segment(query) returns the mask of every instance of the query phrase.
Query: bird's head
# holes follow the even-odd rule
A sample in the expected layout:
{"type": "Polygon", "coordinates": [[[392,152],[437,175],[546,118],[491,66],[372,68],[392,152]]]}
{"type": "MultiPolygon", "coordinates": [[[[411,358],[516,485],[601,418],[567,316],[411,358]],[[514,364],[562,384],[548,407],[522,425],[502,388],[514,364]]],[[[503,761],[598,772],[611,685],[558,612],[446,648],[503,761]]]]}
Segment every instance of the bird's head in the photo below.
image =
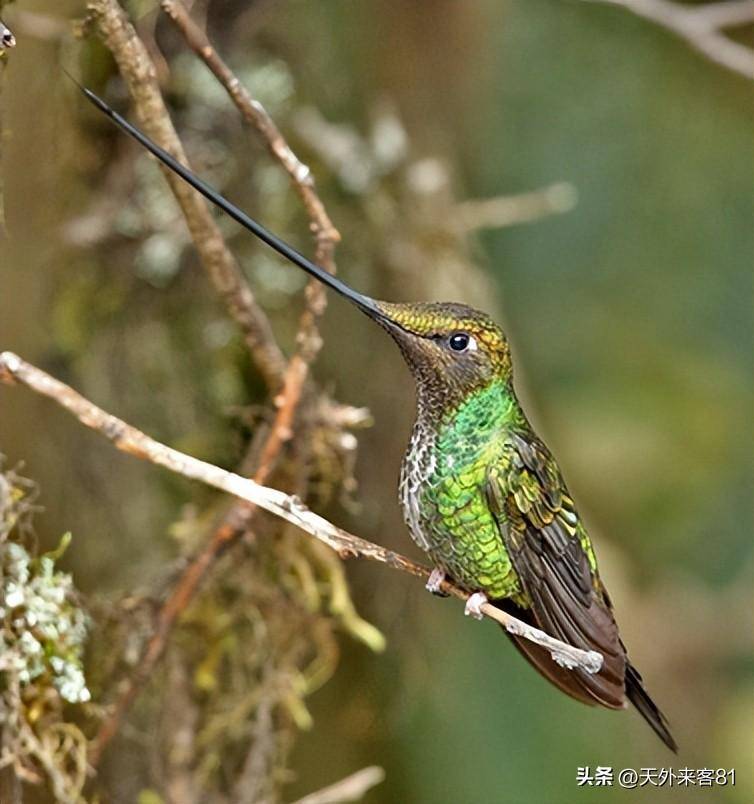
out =
{"type": "Polygon", "coordinates": [[[511,360],[508,342],[501,328],[486,314],[460,303],[395,303],[375,301],[371,308],[361,308],[388,332],[398,345],[415,378],[420,397],[429,395],[441,403],[452,404],[495,381],[508,382],[511,378],[511,360]]]}

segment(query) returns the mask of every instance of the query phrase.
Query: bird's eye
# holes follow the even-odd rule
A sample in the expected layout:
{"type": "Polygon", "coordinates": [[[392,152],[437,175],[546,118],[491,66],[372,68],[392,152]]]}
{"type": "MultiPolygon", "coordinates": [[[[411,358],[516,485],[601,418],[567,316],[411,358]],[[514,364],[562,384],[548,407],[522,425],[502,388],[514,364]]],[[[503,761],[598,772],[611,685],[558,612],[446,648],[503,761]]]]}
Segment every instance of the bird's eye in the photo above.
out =
{"type": "Polygon", "coordinates": [[[470,335],[464,332],[456,332],[449,337],[448,344],[453,351],[460,352],[464,352],[470,349],[476,348],[476,343],[470,335]]]}

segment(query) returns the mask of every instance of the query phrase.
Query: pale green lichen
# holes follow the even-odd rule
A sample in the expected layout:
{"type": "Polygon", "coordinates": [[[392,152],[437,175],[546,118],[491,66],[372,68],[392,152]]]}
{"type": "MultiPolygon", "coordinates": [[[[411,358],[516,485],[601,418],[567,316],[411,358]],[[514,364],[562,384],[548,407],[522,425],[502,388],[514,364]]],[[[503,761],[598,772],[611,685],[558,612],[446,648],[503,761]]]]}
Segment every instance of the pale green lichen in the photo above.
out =
{"type": "Polygon", "coordinates": [[[46,554],[35,559],[20,543],[6,541],[0,547],[0,618],[2,630],[0,634],[0,679],[6,672],[15,672],[22,687],[45,676],[66,702],[81,703],[90,700],[81,665],[81,658],[87,630],[87,617],[75,603],[74,589],[70,575],[55,570],[55,560],[46,554]]]}
{"type": "Polygon", "coordinates": [[[35,486],[10,470],[0,474],[0,713],[3,765],[11,765],[16,775],[30,781],[45,780],[58,802],[79,802],[86,777],[86,740],[78,728],[64,719],[65,705],[87,703],[91,697],[83,672],[82,659],[88,626],[88,617],[80,607],[71,576],[56,569],[56,562],[70,542],[70,534],[65,534],[55,552],[35,555],[30,518],[34,510],[35,486]]]}

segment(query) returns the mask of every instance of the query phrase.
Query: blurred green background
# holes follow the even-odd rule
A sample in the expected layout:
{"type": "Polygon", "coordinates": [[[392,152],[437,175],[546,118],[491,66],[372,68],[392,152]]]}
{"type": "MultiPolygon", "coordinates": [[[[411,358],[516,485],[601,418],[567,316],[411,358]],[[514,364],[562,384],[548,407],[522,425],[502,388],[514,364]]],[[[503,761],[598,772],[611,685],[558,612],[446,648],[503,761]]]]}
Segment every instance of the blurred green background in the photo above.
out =
{"type": "MultiPolygon", "coordinates": [[[[222,2],[208,6],[208,31],[313,168],[343,241],[337,253],[341,275],[366,292],[398,300],[448,296],[484,307],[504,323],[517,359],[517,387],[536,426],[554,452],[588,523],[631,657],[673,725],[682,752],[671,757],[636,714],[592,710],[563,697],[524,663],[493,625],[466,622],[457,603],[434,599],[408,577],[375,565],[347,567],[358,610],[387,634],[388,650],[379,657],[346,640],[337,675],[311,699],[315,728],[297,741],[289,799],[326,785],[369,763],[384,766],[387,780],[365,799],[372,802],[561,802],[618,800],[621,790],[576,788],[577,766],[737,768],[735,788],[651,790],[652,800],[744,802],[754,798],[752,615],[752,85],[706,61],[672,36],[619,9],[568,0],[292,2],[222,2]],[[579,201],[569,213],[462,237],[450,234],[458,201],[531,191],[562,180],[575,186],[579,201]],[[313,109],[359,145],[339,171],[312,122],[313,109]],[[374,157],[397,129],[408,139],[392,161],[374,157]]],[[[5,203],[9,236],[0,253],[0,348],[13,350],[75,386],[107,409],[179,448],[232,467],[242,433],[236,410],[260,392],[233,331],[183,241],[182,224],[151,165],[80,106],[59,66],[77,64],[91,81],[111,70],[101,51],[23,31],[3,78],[5,203]]],[[[54,544],[63,529],[75,534],[66,562],[85,593],[109,594],[158,582],[173,547],[165,532],[197,490],[152,467],[115,454],[107,444],[28,391],[0,390],[0,451],[41,484],[46,512],[39,520],[41,542],[54,544]]],[[[342,302],[331,299],[316,376],[344,401],[372,409],[376,425],[360,437],[358,510],[334,505],[324,514],[365,537],[416,557],[400,518],[395,485],[414,410],[409,378],[393,345],[342,302]]],[[[222,94],[158,24],[173,73],[171,89],[180,128],[206,174],[266,222],[308,249],[305,221],[284,179],[242,129],[222,94]]],[[[300,277],[231,228],[233,246],[287,347],[295,330],[300,277]]],[[[80,3],[38,0],[14,6],[61,16],[81,12],[80,3]]],[[[143,780],[133,758],[122,760],[133,776],[113,800],[132,801],[143,780]]],[[[153,27],[150,3],[130,5],[153,27]]]]}

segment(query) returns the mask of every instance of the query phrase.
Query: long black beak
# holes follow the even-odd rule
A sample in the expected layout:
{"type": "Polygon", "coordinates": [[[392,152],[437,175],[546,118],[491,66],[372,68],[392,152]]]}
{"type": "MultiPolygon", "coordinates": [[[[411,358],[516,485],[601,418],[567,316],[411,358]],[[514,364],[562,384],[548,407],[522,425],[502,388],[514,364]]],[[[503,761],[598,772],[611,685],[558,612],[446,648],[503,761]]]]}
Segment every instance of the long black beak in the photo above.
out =
{"type": "Polygon", "coordinates": [[[177,174],[206,198],[288,260],[353,303],[372,318],[386,318],[373,299],[356,291],[341,280],[307,258],[256,221],[235,205],[231,203],[206,182],[201,179],[109,106],[93,92],[79,84],[80,89],[90,102],[103,112],[119,127],[149,151],[161,162],[177,174]]]}

